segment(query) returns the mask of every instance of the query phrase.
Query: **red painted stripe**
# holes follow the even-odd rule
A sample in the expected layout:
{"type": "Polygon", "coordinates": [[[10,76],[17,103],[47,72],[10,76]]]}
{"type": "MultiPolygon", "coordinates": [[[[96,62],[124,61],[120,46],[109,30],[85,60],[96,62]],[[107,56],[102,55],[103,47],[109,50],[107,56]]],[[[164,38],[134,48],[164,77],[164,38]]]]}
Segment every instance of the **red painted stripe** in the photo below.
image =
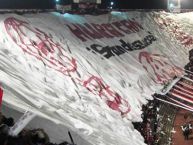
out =
{"type": "Polygon", "coordinates": [[[0,108],[2,104],[3,92],[3,90],[0,85],[0,108]]]}

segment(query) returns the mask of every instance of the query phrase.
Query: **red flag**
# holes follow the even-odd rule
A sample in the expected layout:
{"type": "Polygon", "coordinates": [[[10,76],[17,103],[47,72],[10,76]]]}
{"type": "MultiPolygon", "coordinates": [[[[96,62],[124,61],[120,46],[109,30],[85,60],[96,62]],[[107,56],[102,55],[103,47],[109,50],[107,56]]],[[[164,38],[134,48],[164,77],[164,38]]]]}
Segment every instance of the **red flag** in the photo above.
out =
{"type": "Polygon", "coordinates": [[[0,85],[0,106],[1,108],[3,94],[3,90],[0,85]]]}

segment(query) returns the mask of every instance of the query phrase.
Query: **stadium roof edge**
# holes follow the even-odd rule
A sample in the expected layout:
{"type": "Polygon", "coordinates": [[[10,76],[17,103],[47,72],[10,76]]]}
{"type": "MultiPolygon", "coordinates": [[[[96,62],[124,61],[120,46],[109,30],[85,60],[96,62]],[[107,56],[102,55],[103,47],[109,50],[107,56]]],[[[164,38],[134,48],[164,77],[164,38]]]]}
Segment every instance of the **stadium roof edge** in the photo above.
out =
{"type": "MultiPolygon", "coordinates": [[[[49,12],[61,12],[55,9],[0,9],[0,13],[22,13],[20,14],[27,13],[34,13],[49,12]]],[[[111,9],[113,10],[107,9],[97,9],[102,12],[118,11],[122,12],[137,11],[144,12],[157,11],[155,12],[163,11],[170,12],[166,9],[111,9]]],[[[181,13],[188,12],[193,12],[193,9],[181,9],[181,13]]],[[[73,12],[72,10],[71,13],[73,13],[73,12]]],[[[75,11],[74,13],[77,14],[75,11]]],[[[68,12],[67,10],[66,13],[68,12]]]]}

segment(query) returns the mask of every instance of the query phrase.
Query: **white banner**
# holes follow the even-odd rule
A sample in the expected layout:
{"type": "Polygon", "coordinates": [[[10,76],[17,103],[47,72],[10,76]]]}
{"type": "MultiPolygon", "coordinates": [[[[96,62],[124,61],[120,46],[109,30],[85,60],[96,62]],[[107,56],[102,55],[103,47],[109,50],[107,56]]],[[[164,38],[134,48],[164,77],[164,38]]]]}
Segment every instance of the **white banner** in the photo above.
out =
{"type": "Polygon", "coordinates": [[[133,130],[131,122],[142,121],[141,114],[142,105],[146,103],[148,99],[152,99],[151,95],[163,88],[164,84],[176,77],[181,77],[183,74],[183,68],[188,62],[188,53],[193,43],[192,34],[186,31],[192,31],[188,24],[184,29],[179,20],[181,15],[172,15],[165,13],[117,12],[113,11],[108,14],[98,16],[65,14],[53,13],[45,13],[20,15],[10,14],[0,15],[0,68],[0,77],[3,84],[5,84],[4,99],[6,103],[10,104],[15,102],[15,106],[19,108],[23,106],[42,112],[46,115],[62,122],[66,126],[70,128],[94,144],[107,145],[125,145],[132,141],[132,145],[143,145],[143,139],[138,133],[133,130]]]}

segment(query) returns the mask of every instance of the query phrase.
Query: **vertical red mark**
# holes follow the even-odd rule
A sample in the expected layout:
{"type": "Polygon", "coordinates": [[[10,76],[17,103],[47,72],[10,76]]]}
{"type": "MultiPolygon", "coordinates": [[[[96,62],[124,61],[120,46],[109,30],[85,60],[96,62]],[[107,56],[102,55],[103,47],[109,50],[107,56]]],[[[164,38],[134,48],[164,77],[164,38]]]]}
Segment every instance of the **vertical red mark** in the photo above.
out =
{"type": "Polygon", "coordinates": [[[2,104],[3,93],[3,90],[1,86],[0,87],[0,108],[2,104]]]}

